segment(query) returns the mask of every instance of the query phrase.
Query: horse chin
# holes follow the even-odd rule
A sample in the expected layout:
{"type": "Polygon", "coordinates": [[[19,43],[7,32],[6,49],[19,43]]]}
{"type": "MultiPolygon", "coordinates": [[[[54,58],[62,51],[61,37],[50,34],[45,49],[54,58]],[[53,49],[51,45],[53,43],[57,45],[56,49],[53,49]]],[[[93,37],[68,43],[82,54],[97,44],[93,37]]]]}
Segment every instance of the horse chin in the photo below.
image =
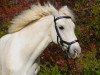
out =
{"type": "Polygon", "coordinates": [[[68,57],[72,59],[79,58],[80,56],[80,54],[76,53],[73,54],[69,53],[68,52],[68,57]]]}

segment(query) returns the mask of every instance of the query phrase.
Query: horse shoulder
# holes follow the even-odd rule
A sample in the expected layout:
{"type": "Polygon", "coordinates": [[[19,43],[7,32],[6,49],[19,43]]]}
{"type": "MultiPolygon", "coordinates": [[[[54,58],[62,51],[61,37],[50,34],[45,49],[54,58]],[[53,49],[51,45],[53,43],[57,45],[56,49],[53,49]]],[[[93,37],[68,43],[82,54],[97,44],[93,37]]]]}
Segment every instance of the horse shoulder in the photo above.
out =
{"type": "Polygon", "coordinates": [[[9,34],[2,36],[0,39],[0,52],[1,54],[3,50],[4,52],[3,48],[4,49],[8,41],[11,36],[11,34],[9,34]]]}

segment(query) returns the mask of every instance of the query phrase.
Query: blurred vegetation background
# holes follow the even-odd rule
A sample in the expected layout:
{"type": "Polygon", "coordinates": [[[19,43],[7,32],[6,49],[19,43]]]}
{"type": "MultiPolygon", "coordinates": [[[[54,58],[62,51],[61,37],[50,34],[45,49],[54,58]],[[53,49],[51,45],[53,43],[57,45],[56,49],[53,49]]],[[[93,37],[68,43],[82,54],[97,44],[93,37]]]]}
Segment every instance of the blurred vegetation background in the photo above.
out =
{"type": "Polygon", "coordinates": [[[76,20],[75,25],[76,23],[76,29],[75,31],[77,36],[80,41],[80,44],[82,48],[82,54],[80,58],[75,60],[71,59],[66,60],[64,57],[64,55],[60,47],[53,43],[50,44],[45,50],[41,56],[41,66],[40,75],[100,75],[100,0],[0,0],[0,37],[1,37],[6,34],[7,34],[7,30],[11,23],[10,22],[13,17],[17,15],[23,10],[28,9],[32,4],[36,4],[37,2],[41,2],[39,3],[43,4],[49,1],[52,4],[58,9],[62,6],[65,5],[67,5],[72,9],[76,16],[76,20]],[[70,64],[71,68],[69,69],[68,67],[70,64]]]}

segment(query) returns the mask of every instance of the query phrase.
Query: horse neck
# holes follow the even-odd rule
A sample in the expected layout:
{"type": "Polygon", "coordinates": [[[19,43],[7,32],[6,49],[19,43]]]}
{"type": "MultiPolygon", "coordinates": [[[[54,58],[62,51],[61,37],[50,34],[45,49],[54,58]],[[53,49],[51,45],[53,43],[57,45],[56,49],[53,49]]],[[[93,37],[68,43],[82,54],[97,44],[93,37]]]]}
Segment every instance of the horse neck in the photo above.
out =
{"type": "MultiPolygon", "coordinates": [[[[43,51],[48,45],[52,40],[51,41],[50,31],[51,25],[53,21],[53,16],[48,16],[46,17],[45,17],[41,19],[37,22],[23,29],[20,33],[20,38],[21,38],[21,35],[23,35],[25,36],[22,36],[24,38],[27,38],[28,41],[26,41],[25,39],[25,44],[26,42],[28,47],[26,48],[25,46],[25,50],[24,48],[22,52],[26,52],[26,56],[25,53],[23,57],[25,60],[29,59],[28,62],[28,66],[32,64],[43,51]],[[31,53],[31,57],[30,55],[31,53]],[[27,59],[26,57],[27,55],[27,59]],[[32,47],[29,47],[30,46],[32,47]]],[[[23,39],[22,40],[24,41],[23,39]]]]}
{"type": "Polygon", "coordinates": [[[43,18],[36,22],[32,24],[31,24],[25,28],[21,30],[21,32],[20,33],[24,35],[31,35],[27,37],[32,37],[33,40],[34,38],[34,36],[39,36],[38,35],[40,32],[41,34],[41,36],[46,37],[44,36],[49,36],[51,39],[50,32],[51,25],[53,21],[53,16],[52,15],[44,17],[43,18]],[[36,34],[37,35],[35,35],[35,34],[36,34]]]}

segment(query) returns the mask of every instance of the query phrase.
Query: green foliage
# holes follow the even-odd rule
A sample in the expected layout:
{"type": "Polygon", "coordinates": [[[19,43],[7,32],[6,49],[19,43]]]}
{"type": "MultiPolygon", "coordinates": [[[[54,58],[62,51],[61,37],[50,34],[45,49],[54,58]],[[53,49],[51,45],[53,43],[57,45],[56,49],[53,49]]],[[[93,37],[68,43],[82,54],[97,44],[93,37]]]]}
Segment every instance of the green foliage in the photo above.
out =
{"type": "Polygon", "coordinates": [[[59,70],[57,65],[53,66],[46,67],[48,66],[45,65],[44,67],[42,64],[41,68],[40,75],[61,75],[60,71],[59,70]]]}
{"type": "Polygon", "coordinates": [[[87,30],[91,31],[91,30],[95,31],[95,34],[97,38],[100,34],[100,22],[97,22],[93,24],[90,24],[86,26],[87,30]]]}
{"type": "Polygon", "coordinates": [[[8,33],[8,27],[10,26],[10,22],[3,22],[0,27],[0,37],[1,37],[6,34],[8,33]]]}
{"type": "MultiPolygon", "coordinates": [[[[100,75],[100,58],[99,60],[95,59],[97,58],[95,57],[97,52],[96,52],[95,48],[91,51],[89,51],[82,56],[78,61],[80,63],[81,63],[83,70],[82,71],[82,75],[100,75]]],[[[40,75],[77,75],[77,74],[73,72],[71,73],[72,72],[69,73],[65,71],[63,71],[60,69],[59,68],[57,65],[53,66],[48,65],[50,66],[44,65],[41,66],[40,75]],[[63,73],[62,74],[62,72],[63,72],[63,73]]]]}
{"type": "Polygon", "coordinates": [[[100,2],[100,0],[96,0],[96,2],[100,2]]]}
{"type": "Polygon", "coordinates": [[[76,73],[69,71],[71,72],[61,70],[57,65],[53,66],[52,67],[49,63],[49,67],[48,65],[41,65],[39,74],[42,75],[78,75],[76,73]]]}
{"type": "Polygon", "coordinates": [[[79,59],[79,62],[82,64],[83,68],[83,75],[100,75],[100,60],[98,60],[95,58],[96,54],[96,50],[94,48],[93,50],[86,53],[86,55],[85,53],[83,57],[79,59]]]}
{"type": "Polygon", "coordinates": [[[77,37],[81,40],[85,40],[86,38],[84,34],[84,32],[83,34],[81,30],[80,32],[80,27],[77,27],[75,31],[77,37]]]}
{"type": "Polygon", "coordinates": [[[99,16],[100,18],[100,15],[97,14],[100,14],[100,4],[98,4],[94,6],[91,11],[92,11],[92,14],[97,17],[99,16]]]}
{"type": "Polygon", "coordinates": [[[79,4],[81,3],[75,3],[75,8],[79,9],[81,5],[79,4]]]}

